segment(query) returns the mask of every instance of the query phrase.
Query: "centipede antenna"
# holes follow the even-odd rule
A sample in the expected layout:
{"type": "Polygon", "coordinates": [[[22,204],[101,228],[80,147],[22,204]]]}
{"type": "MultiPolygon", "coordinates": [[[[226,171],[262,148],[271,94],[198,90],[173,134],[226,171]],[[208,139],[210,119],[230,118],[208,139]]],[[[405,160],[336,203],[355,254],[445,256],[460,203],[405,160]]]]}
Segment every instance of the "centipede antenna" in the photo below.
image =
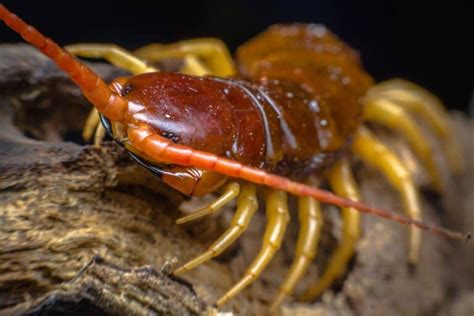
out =
{"type": "Polygon", "coordinates": [[[321,202],[335,205],[341,207],[347,207],[354,208],[361,212],[403,224],[414,226],[420,229],[451,239],[469,241],[473,238],[471,233],[465,234],[448,229],[435,225],[430,224],[398,214],[360,202],[340,197],[328,191],[318,189],[304,184],[293,182],[285,178],[268,173],[264,180],[271,187],[287,191],[296,195],[303,196],[309,196],[313,197],[321,202]]]}
{"type": "Polygon", "coordinates": [[[466,233],[466,234],[448,229],[435,225],[429,224],[419,220],[409,218],[405,216],[399,215],[395,213],[389,212],[379,208],[373,207],[363,203],[348,200],[345,207],[352,207],[357,209],[362,212],[393,221],[403,224],[415,226],[416,227],[430,232],[436,234],[452,239],[457,240],[463,240],[467,242],[470,242],[472,238],[472,233],[466,233]]]}
{"type": "Polygon", "coordinates": [[[448,229],[435,225],[430,224],[398,214],[360,202],[340,197],[330,192],[292,181],[282,177],[267,173],[263,180],[265,184],[274,188],[286,191],[299,196],[311,196],[323,203],[332,204],[341,207],[347,207],[354,208],[361,212],[403,224],[414,226],[420,229],[448,238],[456,240],[463,240],[469,242],[472,238],[472,233],[465,234],[448,229]]]}
{"type": "Polygon", "coordinates": [[[123,98],[109,89],[108,86],[97,74],[59,46],[52,40],[44,36],[34,28],[26,23],[16,15],[8,10],[3,4],[0,4],[0,19],[9,27],[16,32],[26,41],[37,48],[54,62],[75,82],[82,91],[84,95],[97,109],[101,113],[110,119],[116,121],[121,121],[123,119],[127,105],[127,101],[123,98]]]}
{"type": "Polygon", "coordinates": [[[290,180],[281,176],[269,173],[257,168],[244,165],[236,161],[218,156],[210,153],[197,150],[187,146],[174,144],[168,139],[152,133],[149,127],[140,127],[138,128],[130,128],[128,132],[129,139],[136,149],[154,157],[170,163],[186,166],[192,166],[204,169],[218,172],[227,176],[245,180],[253,183],[267,186],[278,190],[282,190],[298,196],[309,196],[314,198],[321,202],[338,206],[343,207],[355,208],[361,212],[403,224],[417,227],[420,229],[452,239],[468,241],[472,240],[472,233],[465,234],[434,225],[430,224],[363,203],[340,197],[328,191],[323,190],[290,180]]]}

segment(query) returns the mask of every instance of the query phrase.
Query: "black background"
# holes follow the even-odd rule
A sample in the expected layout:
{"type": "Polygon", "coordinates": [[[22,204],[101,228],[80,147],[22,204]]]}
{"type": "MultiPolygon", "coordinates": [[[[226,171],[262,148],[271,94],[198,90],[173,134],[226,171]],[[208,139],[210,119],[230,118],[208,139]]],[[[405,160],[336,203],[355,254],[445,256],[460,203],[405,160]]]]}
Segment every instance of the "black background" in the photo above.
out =
{"type": "MultiPolygon", "coordinates": [[[[292,1],[243,1],[205,0],[188,2],[178,1],[107,1],[71,0],[57,1],[25,0],[1,1],[10,9],[60,44],[79,42],[110,42],[132,49],[151,42],[170,42],[188,38],[208,36],[222,38],[232,49],[273,23],[284,22],[310,22],[324,24],[348,43],[360,51],[365,67],[378,81],[399,76],[416,82],[426,87],[444,100],[449,108],[469,111],[473,85],[473,15],[472,1],[467,2],[449,1],[420,3],[415,1],[344,1],[340,0],[292,1]]],[[[0,42],[19,42],[19,37],[0,25],[0,42]]]]}

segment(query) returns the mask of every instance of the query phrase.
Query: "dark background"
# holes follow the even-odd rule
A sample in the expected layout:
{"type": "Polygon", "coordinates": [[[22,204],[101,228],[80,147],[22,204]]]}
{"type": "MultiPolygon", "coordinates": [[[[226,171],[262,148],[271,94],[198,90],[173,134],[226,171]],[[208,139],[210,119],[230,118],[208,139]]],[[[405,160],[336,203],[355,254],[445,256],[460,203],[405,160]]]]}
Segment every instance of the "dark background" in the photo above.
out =
{"type": "MultiPolygon", "coordinates": [[[[472,112],[473,64],[473,2],[448,1],[420,3],[415,1],[344,1],[340,0],[290,1],[243,1],[205,0],[191,2],[150,0],[146,1],[82,1],[0,0],[8,7],[44,33],[62,44],[77,42],[110,42],[132,49],[151,42],[170,42],[188,38],[208,36],[222,38],[232,49],[273,23],[282,22],[310,22],[324,24],[348,43],[360,51],[365,67],[378,81],[399,76],[416,82],[426,87],[444,100],[449,108],[472,112]]],[[[0,42],[19,42],[18,36],[0,26],[0,42]]]]}

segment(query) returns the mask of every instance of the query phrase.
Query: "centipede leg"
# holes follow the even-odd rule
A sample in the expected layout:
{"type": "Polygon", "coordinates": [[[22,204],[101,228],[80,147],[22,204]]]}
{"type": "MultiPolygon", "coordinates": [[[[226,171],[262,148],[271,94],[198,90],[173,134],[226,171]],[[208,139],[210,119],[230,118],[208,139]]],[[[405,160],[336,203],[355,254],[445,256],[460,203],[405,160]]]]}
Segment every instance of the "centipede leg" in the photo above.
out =
{"type": "Polygon", "coordinates": [[[202,62],[195,56],[193,55],[188,55],[184,57],[184,65],[180,70],[181,73],[193,75],[200,76],[210,75],[213,74],[211,70],[202,62]]]}
{"type": "Polygon", "coordinates": [[[198,76],[212,75],[216,75],[215,70],[210,68],[199,56],[200,52],[197,50],[189,49],[186,45],[180,46],[180,43],[184,43],[188,41],[181,42],[170,44],[151,44],[139,49],[134,52],[138,56],[146,60],[151,63],[158,62],[168,59],[182,59],[184,64],[178,71],[181,73],[198,76]]]}
{"type": "Polygon", "coordinates": [[[83,138],[86,142],[90,141],[93,136],[94,138],[94,145],[99,148],[101,143],[104,138],[105,138],[106,132],[105,128],[100,123],[100,118],[99,113],[95,107],[90,112],[85,122],[82,134],[83,138]]]}
{"type": "Polygon", "coordinates": [[[231,289],[218,300],[216,304],[219,306],[224,304],[230,299],[235,296],[255,280],[256,280],[274,256],[276,252],[280,247],[289,221],[289,215],[287,201],[287,195],[284,191],[271,190],[266,200],[266,208],[267,224],[263,239],[263,243],[259,253],[238,283],[234,285],[231,289]]]}
{"type": "Polygon", "coordinates": [[[370,98],[364,105],[364,116],[366,120],[376,122],[398,131],[405,136],[418,156],[421,158],[425,165],[429,174],[433,185],[436,190],[441,192],[443,188],[443,182],[440,174],[433,157],[434,155],[433,151],[429,145],[428,141],[419,127],[403,107],[387,98],[370,98]]]}
{"type": "Polygon", "coordinates": [[[431,128],[441,140],[442,145],[452,171],[457,172],[463,170],[463,160],[460,151],[449,124],[449,118],[441,101],[435,96],[421,87],[413,83],[399,79],[395,79],[378,84],[369,90],[368,95],[370,96],[387,98],[395,102],[409,112],[413,113],[423,119],[429,124],[431,128]]]}
{"type": "MultiPolygon", "coordinates": [[[[353,146],[353,150],[365,163],[378,169],[386,176],[389,181],[399,192],[403,201],[405,211],[411,218],[418,219],[421,217],[420,212],[421,209],[418,197],[418,193],[413,182],[410,174],[403,164],[393,152],[386,146],[375,138],[367,129],[362,127],[358,131],[354,140],[353,146]]],[[[411,229],[409,255],[409,262],[415,264],[418,260],[421,237],[421,231],[412,226],[411,229]]]]}
{"type": "Polygon", "coordinates": [[[69,52],[77,56],[88,58],[104,58],[112,64],[129,72],[135,75],[148,72],[153,72],[158,71],[155,67],[149,66],[146,62],[135,56],[130,52],[120,47],[113,44],[90,44],[85,43],[81,44],[75,44],[64,47],[69,52]]]}
{"type": "MultiPolygon", "coordinates": [[[[163,59],[173,58],[179,58],[183,60],[183,64],[179,70],[179,72],[185,74],[198,76],[213,75],[212,71],[197,55],[190,53],[184,55],[176,51],[172,51],[169,55],[165,54],[163,59]]],[[[160,44],[149,44],[154,47],[155,45],[156,49],[160,49],[160,44]]],[[[153,61],[157,62],[163,60],[159,58],[153,61]]],[[[165,50],[167,45],[163,45],[165,50]]],[[[143,55],[145,56],[148,54],[146,53],[143,55]]],[[[169,45],[174,45],[173,43],[169,45]]]]}
{"type": "Polygon", "coordinates": [[[298,200],[299,226],[299,231],[295,253],[295,258],[290,268],[288,273],[279,289],[279,292],[272,305],[270,310],[275,311],[279,307],[288,296],[291,296],[298,282],[304,275],[316,255],[322,227],[323,223],[323,217],[321,212],[320,203],[315,199],[308,197],[299,197],[298,200]]]}
{"type": "Polygon", "coordinates": [[[213,75],[224,77],[234,75],[236,72],[234,64],[230,54],[227,48],[223,42],[219,40],[211,38],[202,38],[182,41],[170,44],[149,44],[133,52],[135,56],[142,58],[150,62],[158,62],[166,59],[173,58],[183,59],[188,56],[193,56],[204,62],[204,64],[213,75]]]}
{"type": "Polygon", "coordinates": [[[99,111],[98,113],[97,109],[93,108],[90,112],[87,118],[83,129],[82,136],[85,141],[89,141],[93,136],[100,122],[99,111]]]}
{"type": "MultiPolygon", "coordinates": [[[[314,299],[323,293],[338,278],[346,271],[347,265],[354,252],[354,247],[360,236],[360,214],[353,208],[342,208],[343,232],[340,244],[331,257],[328,263],[327,268],[319,280],[302,295],[301,299],[305,301],[309,301],[314,299]]],[[[359,200],[360,198],[357,185],[353,178],[350,166],[347,160],[343,160],[333,167],[329,174],[329,180],[332,188],[335,193],[341,196],[349,198],[353,200],[359,200]]]]}
{"type": "Polygon", "coordinates": [[[188,262],[174,272],[175,275],[182,274],[211,259],[219,255],[239,238],[247,228],[254,214],[258,208],[258,202],[256,194],[256,186],[252,184],[243,184],[242,189],[237,200],[237,207],[236,212],[233,217],[230,226],[220,237],[220,238],[213,243],[206,252],[188,262]]]}
{"type": "Polygon", "coordinates": [[[240,186],[236,181],[231,183],[227,184],[225,188],[223,193],[211,203],[207,206],[202,209],[192,213],[192,214],[180,218],[175,222],[178,224],[182,224],[202,217],[213,213],[217,211],[232,200],[239,195],[240,190],[240,186]]]}
{"type": "Polygon", "coordinates": [[[103,141],[106,135],[106,131],[102,124],[98,124],[96,130],[95,128],[94,137],[94,146],[96,147],[100,147],[101,142],[103,141]]]}

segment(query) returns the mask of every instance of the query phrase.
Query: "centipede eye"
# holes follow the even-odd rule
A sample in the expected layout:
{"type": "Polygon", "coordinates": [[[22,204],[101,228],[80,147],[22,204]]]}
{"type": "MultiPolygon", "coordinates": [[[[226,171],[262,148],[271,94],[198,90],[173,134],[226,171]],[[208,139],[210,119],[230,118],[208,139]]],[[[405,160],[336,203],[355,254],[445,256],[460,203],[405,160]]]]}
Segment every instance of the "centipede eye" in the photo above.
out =
{"type": "Polygon", "coordinates": [[[132,86],[131,84],[127,84],[123,86],[120,93],[123,98],[125,96],[132,91],[132,86]]]}
{"type": "Polygon", "coordinates": [[[162,131],[160,135],[168,139],[169,139],[175,143],[178,143],[180,139],[180,137],[174,133],[172,132],[162,131]]]}

